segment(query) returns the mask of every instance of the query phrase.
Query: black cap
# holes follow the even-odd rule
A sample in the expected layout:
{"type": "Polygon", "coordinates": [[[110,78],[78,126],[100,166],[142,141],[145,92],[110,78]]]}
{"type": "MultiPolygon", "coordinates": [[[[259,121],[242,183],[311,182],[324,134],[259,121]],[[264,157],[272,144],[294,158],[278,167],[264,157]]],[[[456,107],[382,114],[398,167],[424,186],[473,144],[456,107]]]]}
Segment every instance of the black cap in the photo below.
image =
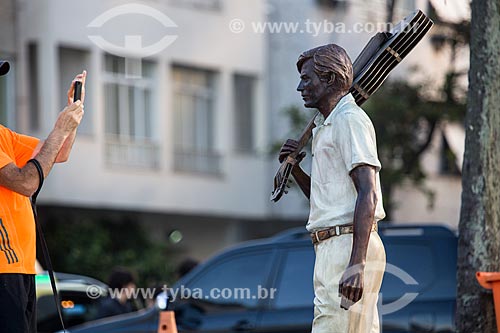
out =
{"type": "Polygon", "coordinates": [[[10,68],[10,66],[8,62],[6,61],[0,60],[0,76],[2,76],[8,73],[10,68]]]}

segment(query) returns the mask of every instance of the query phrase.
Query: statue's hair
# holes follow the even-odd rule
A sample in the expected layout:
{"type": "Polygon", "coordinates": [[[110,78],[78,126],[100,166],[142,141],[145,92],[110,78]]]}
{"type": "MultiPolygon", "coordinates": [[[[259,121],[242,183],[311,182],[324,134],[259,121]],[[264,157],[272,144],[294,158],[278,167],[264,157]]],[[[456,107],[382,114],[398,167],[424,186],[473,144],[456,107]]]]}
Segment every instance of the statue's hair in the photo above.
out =
{"type": "Polygon", "coordinates": [[[346,92],[350,89],[353,79],[353,74],[352,63],[346,51],[341,47],[335,44],[328,44],[303,52],[299,57],[297,63],[297,68],[300,74],[303,64],[309,59],[313,59],[314,63],[314,71],[322,81],[328,81],[333,73],[335,75],[334,88],[340,90],[338,91],[346,92]]]}

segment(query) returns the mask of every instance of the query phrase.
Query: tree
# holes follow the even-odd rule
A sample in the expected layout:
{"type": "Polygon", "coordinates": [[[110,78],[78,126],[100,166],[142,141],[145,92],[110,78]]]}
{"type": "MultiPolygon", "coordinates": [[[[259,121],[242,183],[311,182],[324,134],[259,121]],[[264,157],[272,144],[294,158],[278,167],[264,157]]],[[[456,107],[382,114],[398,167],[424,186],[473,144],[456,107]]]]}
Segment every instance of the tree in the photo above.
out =
{"type": "MultiPolygon", "coordinates": [[[[106,282],[114,266],[125,266],[137,274],[137,286],[143,286],[159,285],[172,280],[174,266],[169,260],[171,254],[166,245],[152,240],[141,223],[134,219],[120,214],[111,214],[107,217],[99,218],[81,211],[57,213],[53,213],[49,207],[40,207],[40,211],[44,225],[44,229],[54,268],[60,272],[81,274],[90,276],[106,282]]],[[[45,263],[41,260],[42,265],[46,267],[45,263]]]]}
{"type": "Polygon", "coordinates": [[[457,88],[450,88],[457,77],[449,74],[445,80],[442,90],[443,98],[436,101],[427,96],[426,89],[427,84],[410,84],[404,81],[394,81],[386,82],[378,92],[372,96],[363,107],[372,119],[377,135],[377,142],[379,158],[383,167],[381,175],[381,183],[387,220],[391,220],[391,214],[396,205],[395,201],[392,195],[395,188],[408,180],[428,197],[429,206],[433,205],[434,193],[425,184],[426,175],[423,170],[420,162],[420,158],[430,145],[435,130],[440,122],[445,120],[458,121],[462,120],[465,112],[465,105],[461,100],[454,97],[457,88]]]}
{"type": "Polygon", "coordinates": [[[466,121],[466,140],[464,160],[462,172],[462,202],[459,227],[458,257],[457,324],[458,332],[468,333],[481,332],[496,332],[494,308],[491,294],[479,286],[475,278],[475,271],[500,271],[500,117],[500,0],[472,0],[471,38],[471,51],[469,75],[469,86],[466,121]]]}

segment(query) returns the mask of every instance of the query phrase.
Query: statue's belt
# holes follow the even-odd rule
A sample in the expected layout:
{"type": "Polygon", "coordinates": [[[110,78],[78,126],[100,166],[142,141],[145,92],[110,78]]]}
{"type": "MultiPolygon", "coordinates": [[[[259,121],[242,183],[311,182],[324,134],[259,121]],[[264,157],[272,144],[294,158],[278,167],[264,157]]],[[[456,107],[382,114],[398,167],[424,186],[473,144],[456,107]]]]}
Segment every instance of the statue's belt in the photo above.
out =
{"type": "MultiPolygon", "coordinates": [[[[317,244],[320,242],[335,236],[338,236],[346,234],[350,234],[354,232],[354,228],[353,224],[345,224],[331,227],[313,232],[310,234],[313,244],[317,244]]],[[[378,231],[378,226],[375,221],[372,226],[371,231],[378,231]]]]}

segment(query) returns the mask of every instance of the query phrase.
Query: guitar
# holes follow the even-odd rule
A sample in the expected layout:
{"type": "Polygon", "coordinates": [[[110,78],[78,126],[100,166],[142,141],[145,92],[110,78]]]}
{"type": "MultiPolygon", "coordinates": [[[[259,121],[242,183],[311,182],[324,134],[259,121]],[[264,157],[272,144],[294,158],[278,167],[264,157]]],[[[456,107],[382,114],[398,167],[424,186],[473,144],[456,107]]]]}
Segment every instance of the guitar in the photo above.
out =
{"type": "MultiPolygon", "coordinates": [[[[401,21],[392,29],[388,32],[381,32],[372,37],[356,59],[353,64],[353,74],[354,78],[353,83],[349,91],[353,96],[358,106],[361,106],[382,84],[388,76],[391,71],[401,62],[420,41],[430,29],[434,23],[421,11],[416,10],[401,21]]],[[[291,172],[296,163],[296,158],[307,143],[312,135],[312,130],[315,126],[315,119],[319,113],[319,110],[309,122],[298,140],[299,144],[296,150],[291,153],[281,164],[274,178],[274,188],[271,195],[270,200],[276,202],[285,194],[291,172]]]]}

